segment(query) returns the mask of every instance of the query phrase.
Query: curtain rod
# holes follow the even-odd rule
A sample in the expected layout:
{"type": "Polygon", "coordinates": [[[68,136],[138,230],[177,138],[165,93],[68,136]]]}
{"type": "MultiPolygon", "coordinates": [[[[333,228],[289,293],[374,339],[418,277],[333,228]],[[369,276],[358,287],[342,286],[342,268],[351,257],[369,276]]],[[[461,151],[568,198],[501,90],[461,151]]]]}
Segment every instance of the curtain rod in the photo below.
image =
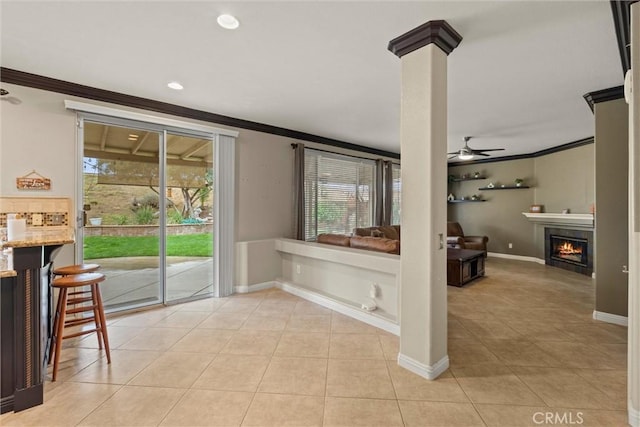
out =
{"type": "MultiPolygon", "coordinates": [[[[315,148],[308,147],[304,147],[316,151],[323,152],[331,154],[342,155],[360,159],[367,160],[371,160],[376,161],[374,160],[380,159],[380,157],[376,158],[372,158],[353,155],[349,154],[345,154],[338,152],[327,150],[315,148]]],[[[292,150],[293,149],[295,149],[298,145],[298,143],[291,143],[292,150]]],[[[392,163],[400,165],[400,163],[395,163],[395,161],[394,160],[390,160],[392,163]]]]}

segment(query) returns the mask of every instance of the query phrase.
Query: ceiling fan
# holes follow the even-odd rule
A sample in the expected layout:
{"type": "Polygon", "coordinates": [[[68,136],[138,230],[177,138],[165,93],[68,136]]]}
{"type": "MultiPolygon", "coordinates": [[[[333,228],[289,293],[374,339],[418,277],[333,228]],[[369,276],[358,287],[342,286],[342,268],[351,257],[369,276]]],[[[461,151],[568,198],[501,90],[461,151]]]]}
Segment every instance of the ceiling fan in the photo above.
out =
{"type": "Polygon", "coordinates": [[[485,152],[496,151],[503,151],[505,148],[487,149],[473,149],[468,146],[468,142],[472,137],[467,135],[464,139],[465,145],[460,150],[453,152],[447,153],[450,159],[457,157],[461,160],[470,160],[474,158],[474,156],[482,156],[486,157],[491,156],[485,152]]]}

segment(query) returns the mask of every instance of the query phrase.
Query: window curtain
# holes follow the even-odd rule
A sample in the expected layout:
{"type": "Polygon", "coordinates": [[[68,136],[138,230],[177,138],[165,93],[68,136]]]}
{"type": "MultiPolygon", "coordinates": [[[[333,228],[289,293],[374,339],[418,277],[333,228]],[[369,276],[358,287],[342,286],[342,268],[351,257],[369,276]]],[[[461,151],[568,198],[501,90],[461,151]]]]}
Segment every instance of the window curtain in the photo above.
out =
{"type": "Polygon", "coordinates": [[[390,225],[394,222],[392,217],[393,211],[393,206],[394,192],[393,188],[394,182],[393,169],[393,165],[391,161],[386,161],[382,159],[376,159],[376,175],[375,186],[376,190],[375,211],[374,221],[376,226],[383,226],[390,225]]]}
{"type": "Polygon", "coordinates": [[[304,190],[305,162],[305,155],[304,157],[305,148],[303,144],[299,143],[295,144],[291,144],[294,150],[294,231],[294,237],[298,240],[305,240],[305,194],[304,190]]]}
{"type": "Polygon", "coordinates": [[[392,210],[394,194],[393,185],[394,185],[393,166],[392,161],[384,161],[384,191],[378,194],[384,194],[384,204],[383,221],[382,225],[389,225],[393,224],[392,214],[392,210]]]}
{"type": "Polygon", "coordinates": [[[382,158],[375,161],[375,192],[376,196],[375,200],[374,219],[374,225],[381,226],[385,225],[386,195],[385,190],[385,162],[382,158]]]}

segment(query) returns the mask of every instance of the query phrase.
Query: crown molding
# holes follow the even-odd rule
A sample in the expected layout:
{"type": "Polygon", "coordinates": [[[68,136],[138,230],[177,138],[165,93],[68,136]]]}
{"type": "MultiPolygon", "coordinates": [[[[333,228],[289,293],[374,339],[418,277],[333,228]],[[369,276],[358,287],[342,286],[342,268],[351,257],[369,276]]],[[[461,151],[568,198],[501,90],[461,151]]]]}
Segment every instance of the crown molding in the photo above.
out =
{"type": "Polygon", "coordinates": [[[583,96],[588,105],[592,112],[594,112],[594,105],[597,103],[615,100],[624,98],[624,86],[617,86],[614,87],[588,93],[583,96]]]}
{"type": "Polygon", "coordinates": [[[470,165],[508,161],[535,158],[550,154],[567,150],[594,143],[594,136],[582,139],[557,146],[527,154],[524,154],[483,159],[448,163],[448,167],[470,165]]]}
{"type": "Polygon", "coordinates": [[[620,57],[623,71],[623,76],[631,67],[631,62],[630,45],[631,41],[630,22],[630,6],[639,0],[611,0],[610,2],[620,57]]]}
{"type": "Polygon", "coordinates": [[[448,55],[457,47],[462,40],[462,36],[458,33],[444,20],[434,20],[421,25],[390,41],[387,48],[393,53],[400,58],[405,55],[432,43],[437,46],[448,55]]]}
{"type": "Polygon", "coordinates": [[[69,95],[99,101],[173,115],[231,127],[256,131],[340,148],[399,160],[400,154],[369,147],[289,129],[227,116],[168,103],[106,90],[65,81],[12,69],[0,67],[0,81],[7,83],[69,95]]]}

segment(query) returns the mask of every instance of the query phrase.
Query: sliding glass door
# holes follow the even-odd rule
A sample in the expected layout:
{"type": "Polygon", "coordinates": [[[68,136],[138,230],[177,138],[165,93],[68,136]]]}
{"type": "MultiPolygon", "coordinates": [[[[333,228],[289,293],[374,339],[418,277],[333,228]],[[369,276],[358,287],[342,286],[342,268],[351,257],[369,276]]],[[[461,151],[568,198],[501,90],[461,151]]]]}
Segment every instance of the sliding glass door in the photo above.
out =
{"type": "Polygon", "coordinates": [[[100,264],[107,279],[102,289],[106,310],[113,311],[197,298],[213,295],[214,269],[213,211],[214,206],[213,139],[211,135],[187,132],[157,125],[110,118],[88,117],[83,119],[80,132],[83,142],[81,199],[79,237],[83,239],[78,251],[83,262],[100,264]]]}
{"type": "Polygon", "coordinates": [[[214,211],[213,170],[213,140],[209,138],[201,138],[175,132],[166,132],[167,150],[167,161],[165,183],[167,198],[167,218],[165,230],[166,242],[166,302],[213,295],[214,274],[213,249],[213,215],[214,211]]]}

